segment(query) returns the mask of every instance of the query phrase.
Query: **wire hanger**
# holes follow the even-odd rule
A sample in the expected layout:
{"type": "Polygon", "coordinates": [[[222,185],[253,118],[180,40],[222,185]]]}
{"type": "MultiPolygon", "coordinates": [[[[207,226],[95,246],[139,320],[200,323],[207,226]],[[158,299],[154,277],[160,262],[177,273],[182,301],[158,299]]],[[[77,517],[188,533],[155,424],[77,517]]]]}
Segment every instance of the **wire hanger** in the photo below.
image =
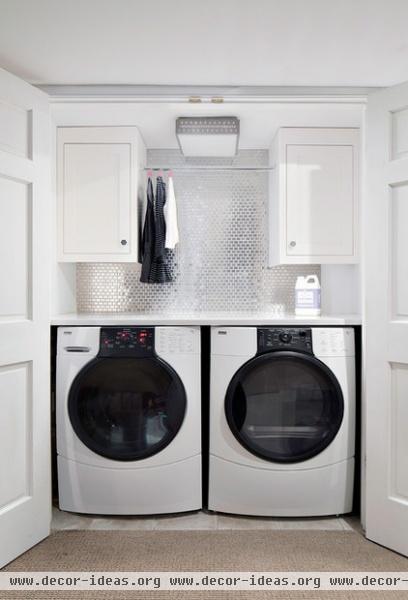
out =
{"type": "Polygon", "coordinates": [[[153,168],[146,168],[147,176],[148,177],[152,178],[155,172],[157,176],[163,177],[165,172],[167,173],[168,177],[173,177],[173,169],[169,168],[163,168],[155,167],[153,168]]]}

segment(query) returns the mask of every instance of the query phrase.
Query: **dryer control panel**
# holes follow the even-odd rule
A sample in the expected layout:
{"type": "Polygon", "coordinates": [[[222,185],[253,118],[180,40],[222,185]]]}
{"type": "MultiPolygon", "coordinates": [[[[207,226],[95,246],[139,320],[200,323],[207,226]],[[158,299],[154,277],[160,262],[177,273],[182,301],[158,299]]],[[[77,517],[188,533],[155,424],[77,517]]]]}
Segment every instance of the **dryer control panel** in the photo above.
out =
{"type": "Polygon", "coordinates": [[[312,341],[312,334],[311,329],[306,328],[280,327],[273,327],[269,328],[258,328],[257,332],[258,352],[260,354],[271,351],[281,350],[296,351],[313,354],[312,341]]]}
{"type": "Polygon", "coordinates": [[[100,344],[99,357],[145,357],[154,355],[154,328],[128,327],[102,327],[100,334],[100,344]]]}

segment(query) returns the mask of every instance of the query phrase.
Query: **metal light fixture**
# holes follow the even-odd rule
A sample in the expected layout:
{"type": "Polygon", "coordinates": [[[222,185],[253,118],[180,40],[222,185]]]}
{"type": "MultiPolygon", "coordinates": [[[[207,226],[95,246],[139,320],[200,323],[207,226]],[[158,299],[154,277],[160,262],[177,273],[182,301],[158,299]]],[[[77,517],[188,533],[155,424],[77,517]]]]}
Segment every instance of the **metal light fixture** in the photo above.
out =
{"type": "Polygon", "coordinates": [[[235,117],[179,117],[176,121],[176,135],[182,154],[187,157],[229,157],[236,156],[238,150],[239,130],[239,119],[235,117]]]}

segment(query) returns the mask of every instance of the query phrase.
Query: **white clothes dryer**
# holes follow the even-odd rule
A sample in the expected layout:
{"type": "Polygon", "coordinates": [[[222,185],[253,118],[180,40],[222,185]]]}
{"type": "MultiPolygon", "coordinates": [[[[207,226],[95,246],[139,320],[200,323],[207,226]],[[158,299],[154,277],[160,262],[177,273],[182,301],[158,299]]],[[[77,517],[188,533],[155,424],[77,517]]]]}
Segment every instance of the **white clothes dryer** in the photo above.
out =
{"type": "Polygon", "coordinates": [[[209,509],[229,513],[252,515],[300,517],[330,515],[351,512],[353,493],[355,442],[355,355],[354,330],[349,328],[265,327],[214,327],[211,336],[209,503],[209,509]]]}
{"type": "Polygon", "coordinates": [[[57,385],[56,400],[59,506],[63,510],[81,513],[143,515],[196,510],[202,508],[201,475],[201,428],[200,331],[198,327],[59,327],[57,339],[57,385]]]}

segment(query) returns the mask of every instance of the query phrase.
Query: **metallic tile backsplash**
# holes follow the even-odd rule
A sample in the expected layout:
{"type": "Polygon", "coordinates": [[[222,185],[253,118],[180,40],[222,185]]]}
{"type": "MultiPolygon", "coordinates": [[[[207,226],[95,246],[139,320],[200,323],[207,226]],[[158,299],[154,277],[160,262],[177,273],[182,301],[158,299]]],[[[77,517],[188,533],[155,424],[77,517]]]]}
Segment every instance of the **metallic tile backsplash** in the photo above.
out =
{"type": "MultiPolygon", "coordinates": [[[[174,181],[178,210],[180,242],[170,259],[173,282],[164,284],[145,284],[140,282],[140,264],[118,263],[81,263],[77,265],[77,308],[79,312],[151,312],[172,313],[206,311],[270,312],[275,314],[294,313],[294,289],[297,276],[315,273],[320,277],[320,265],[295,265],[267,268],[267,221],[268,173],[253,171],[193,171],[174,172],[174,181]]],[[[239,166],[267,166],[269,154],[264,150],[241,151],[235,159],[184,159],[178,150],[148,150],[148,165],[161,167],[226,165],[239,166]]]]}

